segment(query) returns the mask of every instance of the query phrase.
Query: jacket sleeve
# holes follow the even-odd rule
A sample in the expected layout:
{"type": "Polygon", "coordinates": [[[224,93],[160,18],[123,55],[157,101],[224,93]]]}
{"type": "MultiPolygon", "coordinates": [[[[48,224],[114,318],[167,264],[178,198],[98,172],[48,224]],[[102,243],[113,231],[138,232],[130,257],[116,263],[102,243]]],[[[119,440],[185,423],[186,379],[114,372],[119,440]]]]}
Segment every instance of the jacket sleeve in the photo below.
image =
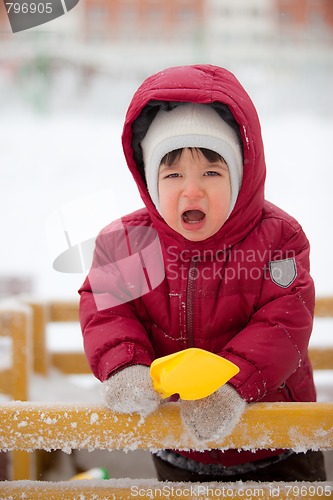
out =
{"type": "Polygon", "coordinates": [[[299,225],[298,230],[294,231],[291,237],[276,251],[272,261],[268,263],[263,276],[260,299],[250,321],[225,347],[221,355],[239,366],[241,372],[230,381],[243,398],[249,402],[263,399],[267,393],[275,390],[284,385],[288,378],[300,368],[309,364],[307,351],[313,323],[315,296],[313,281],[309,272],[309,242],[299,225]]]}
{"type": "Polygon", "coordinates": [[[140,301],[136,299],[139,295],[131,294],[131,285],[124,276],[124,269],[128,277],[139,271],[134,255],[132,260],[121,250],[126,246],[121,227],[119,230],[111,225],[97,237],[92,266],[86,279],[79,291],[80,297],[79,313],[86,357],[93,373],[100,381],[105,381],[116,371],[133,364],[141,364],[149,366],[154,358],[154,353],[144,323],[140,318],[140,306],[140,301]]]}

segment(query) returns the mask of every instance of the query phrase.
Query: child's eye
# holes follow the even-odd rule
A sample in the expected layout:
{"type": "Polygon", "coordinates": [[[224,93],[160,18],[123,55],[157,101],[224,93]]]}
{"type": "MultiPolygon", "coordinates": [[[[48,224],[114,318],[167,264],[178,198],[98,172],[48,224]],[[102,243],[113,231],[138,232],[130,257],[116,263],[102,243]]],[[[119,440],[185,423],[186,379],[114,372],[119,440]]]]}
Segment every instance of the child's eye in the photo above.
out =
{"type": "Polygon", "coordinates": [[[203,175],[210,176],[220,176],[221,174],[219,172],[215,171],[208,171],[203,175]]]}
{"type": "Polygon", "coordinates": [[[166,174],[165,178],[176,178],[180,176],[180,174],[178,173],[172,173],[167,175],[166,174]]]}

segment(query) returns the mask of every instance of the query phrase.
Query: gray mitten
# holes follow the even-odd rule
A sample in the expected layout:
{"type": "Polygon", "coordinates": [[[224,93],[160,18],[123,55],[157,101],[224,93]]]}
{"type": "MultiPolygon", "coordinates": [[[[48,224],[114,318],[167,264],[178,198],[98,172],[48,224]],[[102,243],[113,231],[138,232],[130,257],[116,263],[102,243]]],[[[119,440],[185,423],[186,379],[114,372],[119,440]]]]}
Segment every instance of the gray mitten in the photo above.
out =
{"type": "Polygon", "coordinates": [[[215,441],[219,441],[231,433],[239,421],[247,404],[230,384],[226,384],[207,397],[201,399],[188,401],[181,400],[181,413],[183,421],[191,434],[198,440],[204,442],[215,441]]]}
{"type": "Polygon", "coordinates": [[[143,365],[132,365],[118,372],[103,383],[102,390],[103,400],[107,407],[116,412],[123,413],[130,413],[137,412],[142,416],[146,416],[156,410],[161,400],[160,395],[154,390],[148,367],[143,365]]]}

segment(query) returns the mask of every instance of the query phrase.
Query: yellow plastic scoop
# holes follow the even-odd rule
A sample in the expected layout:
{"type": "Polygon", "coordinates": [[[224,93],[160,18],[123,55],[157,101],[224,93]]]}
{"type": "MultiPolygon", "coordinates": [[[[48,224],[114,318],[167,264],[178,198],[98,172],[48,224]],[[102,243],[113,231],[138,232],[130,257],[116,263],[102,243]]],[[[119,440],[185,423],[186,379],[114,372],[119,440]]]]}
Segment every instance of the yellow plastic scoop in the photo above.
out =
{"type": "Polygon", "coordinates": [[[189,348],[154,360],[150,368],[150,372],[155,390],[162,394],[165,399],[173,394],[179,394],[182,399],[187,400],[194,400],[206,397],[214,392],[228,381],[239,372],[239,368],[231,362],[213,353],[197,348],[189,348]]]}

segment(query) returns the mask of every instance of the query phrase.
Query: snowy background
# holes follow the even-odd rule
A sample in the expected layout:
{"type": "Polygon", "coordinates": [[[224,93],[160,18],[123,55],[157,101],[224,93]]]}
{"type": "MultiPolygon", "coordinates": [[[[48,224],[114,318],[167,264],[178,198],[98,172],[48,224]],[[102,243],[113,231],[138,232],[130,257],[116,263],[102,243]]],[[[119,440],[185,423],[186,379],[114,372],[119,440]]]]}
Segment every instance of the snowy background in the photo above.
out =
{"type": "MultiPolygon", "coordinates": [[[[61,251],[63,234],[53,234],[50,219],[54,213],[63,212],[63,217],[71,230],[70,214],[66,221],[66,207],[75,201],[78,207],[74,222],[84,241],[88,217],[90,232],[95,233],[108,222],[119,216],[142,206],[142,202],[125,164],[121,147],[121,133],[124,116],[102,116],[68,113],[40,116],[25,111],[21,113],[4,113],[0,116],[1,174],[0,198],[2,246],[1,251],[0,274],[25,275],[32,277],[35,292],[45,297],[74,297],[84,275],[68,275],[54,271],[52,267],[54,257],[61,251]]],[[[333,273],[330,256],[333,240],[332,214],[333,210],[332,184],[333,180],[333,163],[330,146],[333,134],[333,118],[297,113],[287,110],[283,115],[271,116],[261,115],[267,165],[266,197],[297,218],[302,225],[311,243],[312,274],[315,280],[318,295],[330,295],[333,291],[333,273]]]]}
{"type": "MultiPolygon", "coordinates": [[[[36,66],[25,67],[25,56],[21,57],[21,69],[17,73],[1,56],[11,48],[11,40],[0,38],[0,220],[1,240],[0,283],[9,279],[25,279],[30,283],[33,296],[45,300],[55,298],[79,299],[77,293],[86,273],[59,273],[53,269],[53,260],[69,246],[63,232],[66,228],[71,244],[95,236],[104,225],[123,214],[141,207],[142,203],[124,160],[121,145],[121,131],[127,107],[133,93],[146,76],[168,65],[183,63],[179,55],[157,58],[140,72],[114,73],[97,71],[87,80],[82,79],[82,69],[75,62],[59,65],[48,74],[41,71],[38,57],[43,43],[36,44],[36,66]]],[[[333,295],[333,273],[331,256],[333,241],[333,163],[331,147],[333,132],[333,72],[324,70],[322,66],[305,66],[300,74],[294,75],[281,68],[281,74],[263,71],[260,65],[228,64],[253,98],[261,119],[267,166],[266,198],[299,219],[311,243],[311,266],[318,296],[333,295]]],[[[70,383],[56,372],[48,380],[34,376],[30,399],[42,401],[100,401],[98,386],[90,377],[71,377],[70,383]]],[[[129,453],[123,461],[121,453],[74,453],[75,459],[83,469],[93,465],[107,466],[112,476],[150,477],[154,474],[147,454],[140,452],[129,453]]],[[[61,331],[50,328],[48,341],[50,350],[82,349],[81,334],[77,328],[69,334],[64,327],[61,331]]],[[[333,320],[317,319],[311,343],[315,345],[333,344],[333,320]]],[[[333,372],[316,373],[319,400],[333,401],[333,372]]],[[[62,457],[50,478],[68,478],[73,468],[73,457],[62,457]]],[[[8,346],[0,344],[0,363],[7,363],[9,354],[8,346]]],[[[222,58],[207,58],[204,62],[225,65],[222,58]]],[[[184,63],[197,63],[197,55],[184,58],[184,63]]],[[[329,463],[329,474],[333,477],[332,458],[329,463]]]]}

